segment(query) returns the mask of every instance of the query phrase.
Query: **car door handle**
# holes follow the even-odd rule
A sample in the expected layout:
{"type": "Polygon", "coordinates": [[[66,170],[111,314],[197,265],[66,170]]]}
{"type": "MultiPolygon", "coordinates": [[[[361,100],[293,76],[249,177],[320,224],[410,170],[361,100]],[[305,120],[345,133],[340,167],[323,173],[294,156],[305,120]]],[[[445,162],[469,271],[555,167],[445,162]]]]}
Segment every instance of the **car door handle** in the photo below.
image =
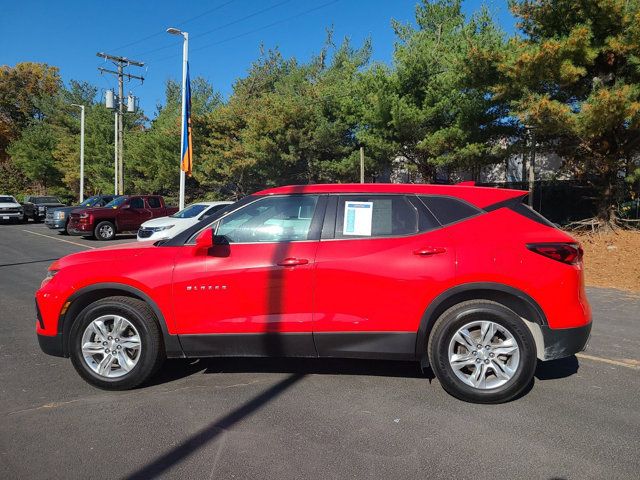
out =
{"type": "Polygon", "coordinates": [[[425,247],[413,251],[414,256],[415,255],[422,256],[429,256],[444,253],[446,252],[446,248],[442,247],[425,247]]]}
{"type": "Polygon", "coordinates": [[[308,264],[309,262],[308,260],[303,258],[299,258],[289,257],[290,258],[286,258],[278,263],[279,266],[282,266],[289,267],[308,264]]]}

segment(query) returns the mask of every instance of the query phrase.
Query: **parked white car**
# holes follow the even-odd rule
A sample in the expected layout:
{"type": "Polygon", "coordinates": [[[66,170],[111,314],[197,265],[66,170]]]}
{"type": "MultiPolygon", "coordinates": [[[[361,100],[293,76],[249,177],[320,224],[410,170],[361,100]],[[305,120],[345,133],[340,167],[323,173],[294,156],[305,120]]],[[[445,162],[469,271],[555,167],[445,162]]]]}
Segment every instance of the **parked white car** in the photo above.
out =
{"type": "Polygon", "coordinates": [[[23,207],[13,196],[5,195],[0,195],[0,221],[6,222],[7,221],[23,221],[24,217],[24,211],[23,207]]]}
{"type": "Polygon", "coordinates": [[[224,201],[218,201],[214,202],[200,202],[189,205],[182,210],[172,215],[153,219],[143,223],[138,231],[137,236],[137,241],[147,241],[151,240],[155,241],[163,239],[171,238],[202,220],[212,215],[221,209],[234,202],[224,201]]]}

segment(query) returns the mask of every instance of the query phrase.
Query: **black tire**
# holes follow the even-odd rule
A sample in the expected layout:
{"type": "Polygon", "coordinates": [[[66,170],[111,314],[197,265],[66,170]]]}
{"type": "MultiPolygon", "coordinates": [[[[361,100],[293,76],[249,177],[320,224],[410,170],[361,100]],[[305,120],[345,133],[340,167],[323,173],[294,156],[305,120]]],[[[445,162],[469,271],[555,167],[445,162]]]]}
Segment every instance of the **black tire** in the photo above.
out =
{"type": "Polygon", "coordinates": [[[450,308],[441,315],[434,325],[428,343],[428,354],[430,363],[433,370],[443,387],[448,393],[461,400],[476,403],[492,404],[507,402],[522,393],[532,382],[537,362],[535,341],[529,329],[515,312],[499,303],[485,300],[473,300],[460,303],[450,308]],[[459,329],[468,323],[480,320],[489,320],[506,328],[516,340],[519,350],[520,358],[518,366],[512,377],[503,385],[490,389],[484,389],[476,388],[463,382],[454,372],[449,362],[449,344],[452,338],[459,329]]]}
{"type": "Polygon", "coordinates": [[[100,221],[94,229],[94,237],[98,240],[102,241],[106,241],[113,240],[116,235],[116,230],[115,226],[112,222],[108,221],[100,221]]]}
{"type": "Polygon", "coordinates": [[[165,354],[160,329],[152,309],[144,302],[134,298],[122,296],[114,296],[99,300],[86,307],[75,320],[71,329],[69,347],[71,360],[77,372],[89,383],[99,388],[109,390],[125,390],[134,388],[152,377],[161,366],[165,358],[165,354]],[[84,359],[81,348],[82,336],[88,325],[99,316],[116,314],[124,317],[135,326],[138,331],[141,342],[140,358],[131,370],[122,376],[114,378],[99,375],[91,369],[84,359]]]}
{"type": "Polygon", "coordinates": [[[71,235],[69,227],[69,220],[67,220],[67,221],[64,228],[65,229],[60,232],[64,235],[71,235]]]}

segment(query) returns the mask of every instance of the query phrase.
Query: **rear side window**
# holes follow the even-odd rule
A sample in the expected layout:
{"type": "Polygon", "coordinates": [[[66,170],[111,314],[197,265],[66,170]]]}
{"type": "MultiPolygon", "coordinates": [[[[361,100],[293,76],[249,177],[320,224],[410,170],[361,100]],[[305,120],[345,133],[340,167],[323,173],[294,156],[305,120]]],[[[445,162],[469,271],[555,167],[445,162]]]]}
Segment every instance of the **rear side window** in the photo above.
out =
{"type": "Polygon", "coordinates": [[[130,208],[135,209],[143,209],[144,207],[144,200],[140,197],[135,197],[131,199],[130,204],[130,208]]]}
{"type": "Polygon", "coordinates": [[[555,228],[557,226],[547,219],[541,214],[523,202],[526,197],[517,198],[495,204],[485,208],[486,211],[491,211],[506,207],[523,216],[540,224],[555,228]]]}
{"type": "Polygon", "coordinates": [[[159,208],[162,206],[158,197],[148,197],[148,199],[147,200],[150,208],[159,208]]]}
{"type": "Polygon", "coordinates": [[[446,225],[457,222],[482,213],[482,211],[476,207],[456,198],[435,195],[419,196],[421,200],[442,225],[446,225]]]}
{"type": "Polygon", "coordinates": [[[414,234],[432,227],[434,222],[429,225],[423,212],[419,212],[417,208],[402,195],[353,195],[351,196],[340,196],[338,201],[335,230],[335,238],[344,238],[401,236],[414,234]]]}

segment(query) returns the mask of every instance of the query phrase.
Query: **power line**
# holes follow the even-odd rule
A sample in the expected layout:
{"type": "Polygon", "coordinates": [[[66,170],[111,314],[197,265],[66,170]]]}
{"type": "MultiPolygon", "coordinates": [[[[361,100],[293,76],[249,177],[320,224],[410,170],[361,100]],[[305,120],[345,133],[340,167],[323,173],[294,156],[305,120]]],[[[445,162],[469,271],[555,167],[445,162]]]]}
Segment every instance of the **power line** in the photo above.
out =
{"type": "MultiPolygon", "coordinates": [[[[275,4],[257,11],[245,16],[212,29],[195,35],[191,35],[189,39],[194,39],[202,37],[244,21],[277,8],[291,1],[292,0],[284,0],[275,4]]],[[[145,56],[160,51],[175,47],[175,43],[172,43],[149,50],[138,54],[138,56],[145,56]]]]}
{"type": "MultiPolygon", "coordinates": [[[[203,12],[195,16],[181,22],[175,23],[179,26],[181,26],[191,22],[209,14],[221,9],[226,6],[232,3],[237,0],[229,0],[209,10],[203,12]]],[[[165,34],[166,32],[163,28],[163,30],[149,35],[140,39],[121,46],[113,49],[117,51],[128,47],[142,43],[148,40],[165,34]]]]}
{"type": "MultiPolygon", "coordinates": [[[[329,6],[342,0],[333,0],[325,3],[299,13],[254,29],[211,43],[196,48],[190,50],[193,52],[198,51],[222,44],[246,36],[256,33],[300,17],[329,6]]],[[[155,63],[159,63],[177,57],[176,53],[171,55],[154,60],[155,63]]]]}

